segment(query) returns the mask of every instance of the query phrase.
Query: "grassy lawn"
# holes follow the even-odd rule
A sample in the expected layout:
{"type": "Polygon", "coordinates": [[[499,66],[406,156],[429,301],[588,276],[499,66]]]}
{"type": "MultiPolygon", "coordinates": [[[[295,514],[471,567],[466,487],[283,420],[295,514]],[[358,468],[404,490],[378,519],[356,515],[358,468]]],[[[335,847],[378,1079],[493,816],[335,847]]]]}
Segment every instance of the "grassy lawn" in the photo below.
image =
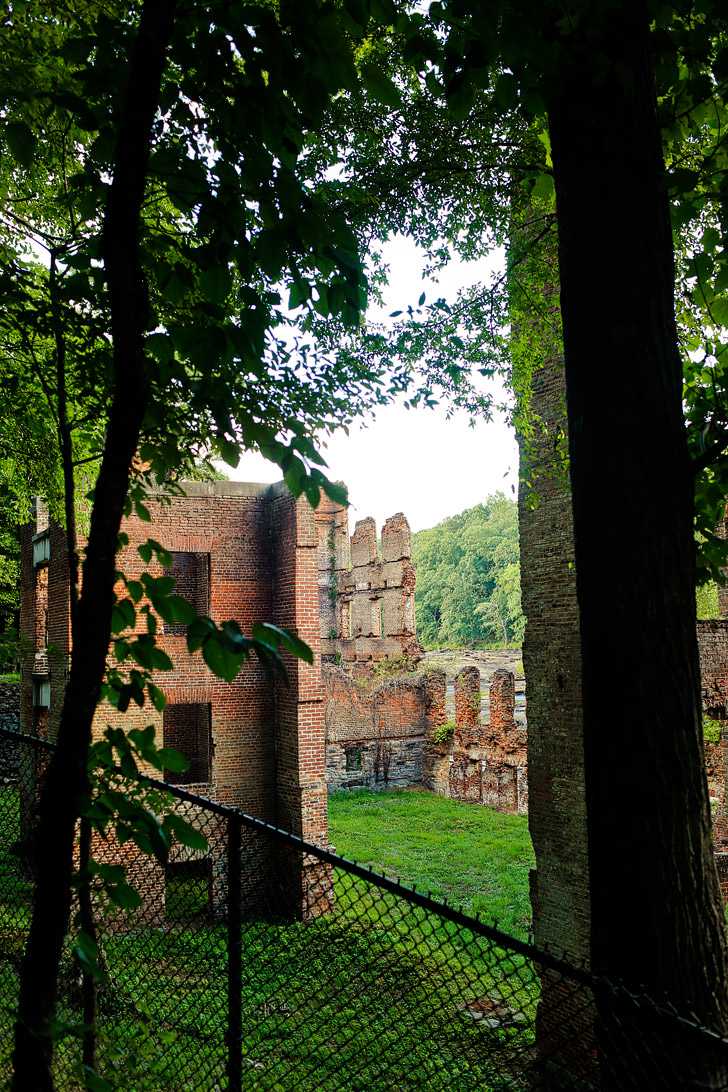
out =
{"type": "Polygon", "coordinates": [[[490,923],[496,921],[505,932],[527,940],[531,914],[528,893],[528,871],[535,864],[526,817],[503,814],[481,806],[447,799],[424,791],[397,790],[377,793],[365,790],[354,792],[340,792],[329,797],[329,836],[338,853],[384,872],[450,903],[490,923]]]}

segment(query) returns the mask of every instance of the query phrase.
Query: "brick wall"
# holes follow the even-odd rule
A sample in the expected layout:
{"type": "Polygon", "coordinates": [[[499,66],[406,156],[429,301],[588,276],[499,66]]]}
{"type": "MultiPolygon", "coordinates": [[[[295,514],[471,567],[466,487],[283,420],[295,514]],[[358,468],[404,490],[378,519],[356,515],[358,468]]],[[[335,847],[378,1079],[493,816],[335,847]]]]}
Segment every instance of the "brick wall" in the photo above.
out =
{"type": "Polygon", "coordinates": [[[445,672],[430,672],[387,679],[355,678],[341,667],[325,665],[323,671],[326,694],[326,774],[329,790],[366,787],[410,787],[422,784],[424,754],[431,730],[445,719],[445,672]]]}
{"type": "Polygon", "coordinates": [[[405,657],[413,665],[422,657],[423,650],[415,634],[414,596],[415,570],[411,560],[411,535],[408,522],[401,512],[384,521],[381,540],[382,558],[378,554],[376,522],[370,517],[357,522],[349,540],[347,510],[324,499],[315,513],[318,547],[321,650],[327,659],[345,663],[354,674],[365,675],[383,658],[405,657]]]}
{"type": "Polygon", "coordinates": [[[37,501],[33,520],[21,528],[20,635],[23,642],[32,651],[21,660],[20,730],[55,740],[68,673],[68,656],[70,645],[69,586],[65,535],[62,528],[48,518],[47,510],[41,501],[37,501]]]}
{"type": "MultiPolygon", "coordinates": [[[[187,745],[183,726],[191,707],[210,719],[210,744],[207,755],[201,742],[199,715],[195,718],[196,768],[189,775],[206,778],[199,786],[206,795],[293,830],[309,840],[328,843],[324,754],[323,688],[321,683],[317,538],[313,512],[305,500],[296,501],[284,487],[227,482],[185,483],[186,497],[150,501],[151,525],[132,516],[123,525],[129,541],[119,554],[118,565],[129,579],[146,570],[157,576],[167,572],[155,560],[144,566],[136,549],[150,534],[173,554],[180,579],[179,592],[201,607],[204,599],[215,622],[236,619],[246,634],[255,621],[267,620],[294,631],[314,649],[314,666],[287,658],[290,687],[271,686],[255,657],[229,685],[212,674],[199,654],[189,655],[184,634],[175,627],[160,626],[157,638],[174,663],[174,669],[154,679],[169,701],[164,714],[133,706],[123,715],[108,705],[98,707],[93,732],[99,736],[108,723],[129,728],[154,723],[159,741],[187,745]]],[[[50,704],[42,727],[52,738],[57,727],[67,675],[69,643],[67,562],[63,529],[51,523],[48,562],[48,641],[58,645],[59,658],[38,647],[38,566],[33,563],[33,539],[43,532],[41,507],[36,524],[23,528],[21,566],[21,632],[38,650],[23,662],[21,721],[24,730],[38,729],[39,714],[33,703],[33,680],[50,680],[50,704]]],[[[300,874],[290,876],[298,916],[308,912],[306,865],[300,861],[300,874]]],[[[218,861],[211,870],[219,891],[225,888],[218,861]]],[[[321,877],[315,876],[316,905],[321,905],[321,877]]]]}
{"type": "Polygon", "coordinates": [[[554,358],[532,376],[531,409],[534,416],[532,442],[521,441],[521,486],[519,495],[522,607],[527,620],[522,657],[528,686],[528,768],[529,824],[537,862],[531,888],[535,943],[561,953],[576,963],[589,962],[590,947],[589,879],[584,781],[580,634],[576,595],[571,498],[559,452],[565,450],[565,381],[561,362],[554,358]]]}
{"type": "MultiPolygon", "coordinates": [[[[722,616],[717,619],[697,621],[697,631],[701,673],[701,692],[703,708],[708,717],[723,722],[728,721],[728,618],[722,616]]],[[[724,897],[728,902],[728,869],[725,852],[728,845],[728,794],[726,780],[728,769],[725,753],[728,742],[728,729],[724,728],[721,740],[714,744],[705,743],[706,770],[712,806],[713,832],[719,875],[724,897]]],[[[724,594],[719,594],[719,607],[721,615],[725,613],[728,601],[724,594]]],[[[726,521],[722,520],[716,531],[724,537],[726,521]]],[[[719,592],[725,591],[719,585],[719,592]]]]}
{"type": "Polygon", "coordinates": [[[515,723],[515,675],[501,667],[494,672],[489,691],[490,718],[488,723],[481,723],[480,675],[476,667],[464,668],[456,677],[454,689],[455,725],[452,739],[449,743],[431,744],[428,766],[431,771],[430,784],[433,789],[452,798],[486,805],[500,811],[525,814],[528,810],[528,795],[526,783],[526,730],[515,723]]]}

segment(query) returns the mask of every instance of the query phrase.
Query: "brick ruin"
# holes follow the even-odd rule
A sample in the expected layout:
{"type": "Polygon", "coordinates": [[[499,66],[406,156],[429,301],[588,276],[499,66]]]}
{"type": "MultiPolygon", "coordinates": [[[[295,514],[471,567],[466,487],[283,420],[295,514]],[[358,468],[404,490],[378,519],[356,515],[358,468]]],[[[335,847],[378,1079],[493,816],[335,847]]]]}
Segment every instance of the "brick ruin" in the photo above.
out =
{"type": "Polygon", "coordinates": [[[490,718],[486,724],[481,721],[481,679],[477,667],[466,667],[456,676],[454,688],[455,720],[451,742],[430,745],[430,764],[426,781],[428,787],[451,798],[482,804],[503,812],[526,814],[528,810],[528,799],[525,725],[515,720],[515,676],[505,668],[495,670],[489,689],[490,718]]]}
{"type": "MultiPolygon", "coordinates": [[[[324,765],[325,735],[318,597],[318,537],[312,509],[304,499],[296,500],[284,487],[227,482],[185,483],[186,496],[150,502],[154,536],[171,554],[180,593],[219,622],[234,617],[247,633],[255,621],[266,620],[297,633],[314,651],[313,666],[287,657],[289,686],[270,687],[255,657],[230,685],[212,675],[199,655],[190,656],[180,627],[159,626],[158,641],[175,666],[156,680],[167,696],[168,704],[161,714],[148,703],[122,715],[106,703],[99,706],[92,730],[98,737],[108,724],[139,728],[154,723],[159,741],[178,747],[191,764],[188,772],[173,778],[185,788],[239,808],[319,844],[327,845],[327,794],[324,765]]],[[[21,532],[21,635],[33,651],[22,664],[20,724],[23,731],[55,739],[71,653],[65,534],[37,504],[35,521],[21,532]]],[[[304,864],[288,872],[291,915],[306,916],[316,913],[319,895],[326,904],[325,885],[304,864]]],[[[117,565],[130,579],[145,570],[160,576],[166,571],[154,561],[144,566],[136,549],[150,535],[151,525],[131,516],[123,526],[130,540],[120,553],[117,565]]],[[[164,903],[164,877],[147,861],[143,911],[158,918],[164,903]]],[[[214,860],[218,875],[210,898],[221,908],[224,902],[224,881],[214,860]]]]}
{"type": "Polygon", "coordinates": [[[381,559],[379,555],[375,520],[371,517],[358,521],[349,540],[347,509],[323,497],[314,514],[318,536],[319,609],[322,654],[325,659],[341,664],[358,676],[369,675],[373,665],[384,659],[397,659],[405,666],[414,666],[422,656],[423,649],[416,637],[414,600],[415,570],[412,561],[411,533],[408,521],[401,512],[385,520],[381,536],[381,559]]]}
{"type": "MultiPolygon", "coordinates": [[[[291,687],[271,692],[256,660],[246,666],[231,686],[212,676],[200,658],[187,655],[184,626],[162,626],[159,641],[176,666],[159,678],[169,702],[163,714],[133,708],[122,717],[126,727],[155,723],[158,739],[181,750],[190,762],[189,772],[167,775],[172,782],[286,827],[322,845],[327,842],[326,791],[363,786],[406,787],[425,785],[454,798],[476,800],[509,811],[526,811],[524,729],[514,725],[514,676],[498,672],[491,690],[491,722],[480,726],[480,682],[477,670],[456,680],[455,734],[433,743],[430,736],[447,722],[445,672],[416,670],[423,653],[415,633],[414,586],[410,528],[402,512],[385,521],[380,556],[374,519],[360,520],[349,539],[347,509],[325,498],[313,512],[305,500],[294,501],[285,488],[221,482],[185,484],[187,496],[153,504],[153,536],[171,552],[177,593],[217,620],[235,616],[246,630],[260,617],[294,630],[315,649],[315,666],[290,663],[291,687]]],[[[67,677],[70,646],[65,536],[38,502],[35,523],[23,529],[22,633],[36,651],[23,664],[21,719],[23,730],[54,739],[67,677]]],[[[124,525],[130,541],[119,557],[120,568],[132,579],[143,569],[135,548],[148,537],[149,525],[132,516],[124,525]]],[[[95,733],[120,719],[108,705],[97,713],[95,733]]],[[[166,572],[153,562],[151,574],[166,572]]]]}
{"type": "MultiPolygon", "coordinates": [[[[724,899],[728,905],[728,787],[726,783],[728,772],[728,757],[726,753],[728,746],[728,583],[718,587],[718,618],[697,621],[697,631],[701,673],[701,695],[705,715],[722,726],[719,740],[705,743],[706,770],[711,801],[717,870],[724,899]]],[[[728,537],[728,510],[716,529],[716,535],[723,538],[728,537]]],[[[728,580],[728,570],[724,569],[723,574],[728,580]]]]}

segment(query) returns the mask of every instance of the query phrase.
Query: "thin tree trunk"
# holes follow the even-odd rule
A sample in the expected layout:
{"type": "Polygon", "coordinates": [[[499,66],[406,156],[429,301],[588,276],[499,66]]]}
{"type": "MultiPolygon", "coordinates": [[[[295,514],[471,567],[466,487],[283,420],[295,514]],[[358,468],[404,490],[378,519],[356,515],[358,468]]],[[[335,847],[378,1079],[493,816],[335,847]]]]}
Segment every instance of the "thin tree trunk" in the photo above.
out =
{"type": "Polygon", "coordinates": [[[95,493],[81,596],[78,602],[71,669],[59,728],[58,745],[49,769],[41,800],[36,846],[38,871],[33,916],[23,965],[14,1054],[13,1092],[51,1092],[53,1040],[48,1026],[54,1011],[57,972],[69,919],[74,838],[82,797],[86,789],[86,770],[91,726],[104,674],[109,640],[118,535],[128,488],[130,472],[149,395],[142,340],[148,324],[148,303],[139,254],[139,222],[154,120],[167,47],[173,27],[174,0],[146,0],[141,15],[124,109],[119,128],[114,173],[104,218],[103,251],[108,285],[115,385],[104,454],[95,493]]]}
{"type": "MultiPolygon", "coordinates": [[[[563,79],[550,98],[549,118],[558,208],[560,266],[578,597],[581,621],[587,822],[591,886],[592,963],[594,970],[651,994],[719,1029],[728,1027],[725,918],[715,870],[702,745],[699,666],[695,631],[692,473],[687,450],[681,404],[682,375],[674,317],[674,260],[649,48],[649,17],[641,0],[623,0],[604,18],[600,5],[585,5],[579,29],[562,39],[563,79]],[[628,664],[618,653],[629,642],[628,664]]],[[[668,1028],[657,1033],[631,1014],[624,1020],[605,1002],[600,1012],[608,1030],[603,1042],[603,1088],[690,1088],[699,1051],[668,1028]]],[[[721,1074],[705,1059],[702,1087],[714,1087],[721,1074]]]]}
{"type": "MultiPolygon", "coordinates": [[[[66,540],[69,580],[69,599],[71,638],[71,649],[74,645],[79,586],[79,568],[76,514],[76,503],[72,435],[68,414],[68,402],[65,335],[62,310],[57,296],[57,255],[52,251],[50,270],[50,290],[53,313],[53,325],[56,360],[57,428],[64,484],[64,504],[66,523],[66,540]]],[[[78,894],[80,925],[84,933],[98,948],[98,940],[93,908],[93,900],[89,867],[91,859],[92,835],[90,820],[82,818],[79,829],[79,882],[78,894]]],[[[97,1035],[98,985],[94,973],[85,966],[82,970],[82,1006],[84,1027],[82,1060],[85,1072],[95,1073],[97,1068],[97,1035]]]]}

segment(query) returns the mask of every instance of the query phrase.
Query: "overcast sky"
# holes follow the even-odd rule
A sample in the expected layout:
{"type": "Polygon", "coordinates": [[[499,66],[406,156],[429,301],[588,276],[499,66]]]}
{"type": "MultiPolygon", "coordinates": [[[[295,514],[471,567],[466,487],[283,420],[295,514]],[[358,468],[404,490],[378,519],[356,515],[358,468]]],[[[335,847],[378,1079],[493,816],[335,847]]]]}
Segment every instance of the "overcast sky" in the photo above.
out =
{"type": "MultiPolygon", "coordinates": [[[[394,404],[380,409],[374,420],[369,419],[352,428],[348,437],[342,432],[329,439],[324,455],[329,466],[329,476],[347,483],[351,502],[350,529],[356,520],[374,515],[379,529],[388,516],[404,511],[413,530],[431,527],[443,519],[485,500],[488,495],[499,490],[514,498],[517,486],[518,458],[514,434],[502,421],[484,422],[471,429],[465,414],[456,414],[447,421],[445,408],[407,410],[402,404],[394,404]]],[[[423,287],[417,253],[409,241],[400,239],[388,246],[386,253],[393,271],[384,313],[415,303],[424,287],[430,299],[434,293],[428,281],[423,287]]],[[[256,455],[246,455],[235,471],[225,470],[234,480],[269,482],[281,479],[280,468],[256,455]]],[[[479,263],[472,266],[451,265],[440,279],[438,294],[445,295],[460,283],[471,283],[487,275],[487,269],[479,263]]]]}

